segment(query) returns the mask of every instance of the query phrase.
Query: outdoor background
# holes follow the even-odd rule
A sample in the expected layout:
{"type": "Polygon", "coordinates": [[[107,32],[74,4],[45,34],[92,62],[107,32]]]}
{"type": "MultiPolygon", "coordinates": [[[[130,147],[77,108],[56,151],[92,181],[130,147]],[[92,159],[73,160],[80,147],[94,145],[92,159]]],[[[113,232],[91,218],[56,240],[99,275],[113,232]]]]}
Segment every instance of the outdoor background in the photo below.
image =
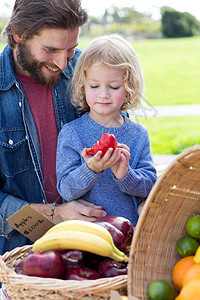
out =
{"type": "MultiPolygon", "coordinates": [[[[200,3],[193,1],[144,1],[140,0],[136,1],[129,0],[119,1],[114,1],[109,0],[96,3],[94,8],[93,0],[83,0],[83,7],[87,9],[90,15],[90,22],[81,29],[79,48],[82,49],[89,41],[97,36],[112,33],[118,33],[124,36],[132,45],[136,51],[144,71],[146,86],[145,97],[146,95],[146,104],[143,109],[143,115],[139,117],[136,112],[135,119],[143,124],[148,128],[150,136],[153,154],[177,154],[181,152],[186,148],[196,144],[200,144],[200,132],[199,128],[200,116],[158,117],[156,113],[156,107],[173,105],[173,108],[178,111],[181,105],[199,104],[200,86],[200,3]],[[144,111],[150,109],[154,112],[153,117],[147,117],[144,111]]],[[[10,16],[14,0],[0,0],[0,31],[2,31],[10,16]]],[[[0,43],[0,52],[2,51],[6,43],[1,36],[0,43]]]]}

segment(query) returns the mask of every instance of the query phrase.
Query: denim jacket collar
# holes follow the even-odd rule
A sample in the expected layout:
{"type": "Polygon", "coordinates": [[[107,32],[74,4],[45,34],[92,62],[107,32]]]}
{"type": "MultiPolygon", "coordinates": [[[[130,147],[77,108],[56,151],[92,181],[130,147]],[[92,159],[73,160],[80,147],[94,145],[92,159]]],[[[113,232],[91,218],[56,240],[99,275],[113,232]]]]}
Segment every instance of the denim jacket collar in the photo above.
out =
{"type": "Polygon", "coordinates": [[[13,56],[11,55],[12,49],[7,45],[4,50],[4,56],[2,52],[0,55],[0,75],[1,73],[0,80],[0,90],[8,90],[11,86],[15,84],[16,80],[16,77],[14,71],[14,67],[13,56]]]}

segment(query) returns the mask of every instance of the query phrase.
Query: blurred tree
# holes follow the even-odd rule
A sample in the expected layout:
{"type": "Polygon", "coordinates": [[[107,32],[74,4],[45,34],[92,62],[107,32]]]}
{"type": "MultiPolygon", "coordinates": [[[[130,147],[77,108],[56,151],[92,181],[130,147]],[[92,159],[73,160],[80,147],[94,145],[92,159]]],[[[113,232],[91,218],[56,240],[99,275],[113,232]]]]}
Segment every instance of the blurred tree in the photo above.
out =
{"type": "Polygon", "coordinates": [[[144,14],[137,11],[132,7],[118,7],[114,5],[106,9],[103,15],[97,18],[90,16],[90,26],[84,26],[81,31],[83,35],[88,35],[88,34],[93,36],[105,34],[118,33],[131,38],[148,38],[159,37],[161,36],[160,27],[160,21],[156,21],[152,19],[150,15],[144,14]]]}
{"type": "Polygon", "coordinates": [[[174,37],[183,37],[192,36],[196,35],[200,33],[200,24],[198,20],[195,17],[188,13],[183,13],[175,10],[169,7],[165,6],[161,8],[161,17],[162,15],[161,21],[162,27],[162,32],[164,36],[169,38],[174,37]]]}
{"type": "Polygon", "coordinates": [[[0,18],[0,34],[2,32],[5,26],[8,21],[8,19],[6,18],[0,18]]]}
{"type": "Polygon", "coordinates": [[[134,7],[131,8],[127,7],[122,7],[120,8],[114,5],[106,9],[102,19],[107,23],[111,23],[113,22],[120,23],[129,24],[133,22],[137,22],[141,23],[142,21],[143,20],[147,18],[147,16],[139,12],[134,10],[134,7]]]}

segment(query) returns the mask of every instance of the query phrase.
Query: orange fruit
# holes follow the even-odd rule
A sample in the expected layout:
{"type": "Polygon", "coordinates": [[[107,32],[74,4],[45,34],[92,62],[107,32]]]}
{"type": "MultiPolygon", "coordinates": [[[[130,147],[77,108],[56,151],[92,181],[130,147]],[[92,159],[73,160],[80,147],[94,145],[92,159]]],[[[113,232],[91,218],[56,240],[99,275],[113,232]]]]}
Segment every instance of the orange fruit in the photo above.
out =
{"type": "Polygon", "coordinates": [[[200,278],[196,278],[198,279],[193,279],[190,281],[185,285],[183,287],[181,290],[179,295],[174,299],[177,300],[200,300],[200,278]]]}
{"type": "Polygon", "coordinates": [[[183,258],[177,262],[173,269],[173,282],[177,290],[180,291],[183,285],[183,279],[186,273],[191,266],[194,265],[194,261],[193,260],[194,256],[188,256],[183,258]]]}
{"type": "Polygon", "coordinates": [[[196,264],[195,264],[190,267],[187,271],[183,279],[183,286],[189,282],[190,280],[198,278],[200,279],[200,263],[196,264]]]}

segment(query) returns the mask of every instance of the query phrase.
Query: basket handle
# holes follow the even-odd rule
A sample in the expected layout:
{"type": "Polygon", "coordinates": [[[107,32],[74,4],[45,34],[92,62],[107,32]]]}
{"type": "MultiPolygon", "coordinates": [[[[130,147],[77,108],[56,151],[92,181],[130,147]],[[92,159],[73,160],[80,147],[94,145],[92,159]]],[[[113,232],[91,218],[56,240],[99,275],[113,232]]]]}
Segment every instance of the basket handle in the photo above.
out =
{"type": "Polygon", "coordinates": [[[8,268],[5,263],[1,255],[0,257],[0,282],[4,282],[4,281],[8,283],[9,280],[8,277],[15,274],[15,272],[13,270],[8,268]]]}

